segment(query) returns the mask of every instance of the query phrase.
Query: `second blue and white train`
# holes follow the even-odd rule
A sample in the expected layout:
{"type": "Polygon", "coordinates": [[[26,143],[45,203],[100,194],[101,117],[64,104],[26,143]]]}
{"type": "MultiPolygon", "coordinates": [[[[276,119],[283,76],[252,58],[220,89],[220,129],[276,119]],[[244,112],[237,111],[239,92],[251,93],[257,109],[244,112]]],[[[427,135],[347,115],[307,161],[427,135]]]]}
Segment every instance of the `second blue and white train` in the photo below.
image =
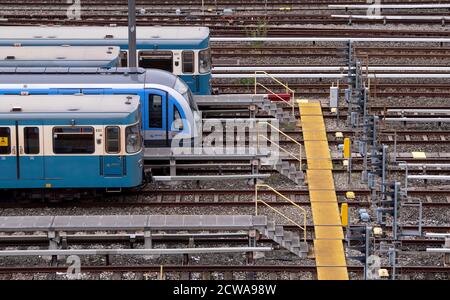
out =
{"type": "Polygon", "coordinates": [[[155,69],[143,69],[113,68],[109,69],[95,68],[0,68],[0,95],[68,95],[73,94],[96,95],[117,95],[130,94],[139,96],[141,101],[142,127],[145,147],[170,147],[175,136],[182,136],[186,140],[195,138],[199,121],[198,109],[188,85],[181,79],[169,72],[155,69]]]}

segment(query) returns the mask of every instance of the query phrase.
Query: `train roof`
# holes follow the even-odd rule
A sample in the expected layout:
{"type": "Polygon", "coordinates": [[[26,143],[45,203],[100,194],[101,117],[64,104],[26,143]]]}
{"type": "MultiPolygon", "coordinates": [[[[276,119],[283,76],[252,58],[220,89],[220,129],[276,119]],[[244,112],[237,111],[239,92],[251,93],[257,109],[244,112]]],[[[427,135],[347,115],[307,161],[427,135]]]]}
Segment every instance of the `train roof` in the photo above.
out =
{"type": "MultiPolygon", "coordinates": [[[[53,44],[60,42],[68,44],[75,45],[82,41],[90,41],[91,43],[102,44],[115,44],[113,42],[128,43],[128,28],[123,26],[117,27],[95,26],[4,26],[0,26],[0,44],[5,45],[12,45],[15,43],[21,43],[22,45],[53,44]]],[[[209,41],[209,28],[205,27],[167,26],[138,26],[136,29],[136,35],[139,43],[148,43],[153,45],[170,44],[175,45],[180,44],[197,45],[199,46],[204,44],[205,40],[209,41]]]]}
{"type": "Polygon", "coordinates": [[[114,84],[128,85],[135,84],[157,84],[167,86],[173,88],[178,78],[177,76],[169,72],[157,69],[127,68],[74,68],[53,68],[49,67],[35,68],[0,68],[0,85],[3,86],[6,84],[12,85],[39,84],[63,84],[67,86],[79,84],[96,84],[98,85],[105,84],[109,85],[114,84]]]}
{"type": "Polygon", "coordinates": [[[84,95],[81,94],[77,95],[0,95],[0,119],[6,120],[17,119],[43,119],[45,120],[55,118],[93,118],[98,119],[123,118],[127,117],[139,108],[140,98],[135,95],[84,95]]]}
{"type": "Polygon", "coordinates": [[[51,66],[60,67],[75,65],[85,67],[93,67],[101,65],[110,65],[119,59],[120,51],[120,47],[114,46],[41,46],[37,52],[32,46],[15,47],[11,46],[0,46],[0,67],[18,66],[29,67],[51,66]]]}

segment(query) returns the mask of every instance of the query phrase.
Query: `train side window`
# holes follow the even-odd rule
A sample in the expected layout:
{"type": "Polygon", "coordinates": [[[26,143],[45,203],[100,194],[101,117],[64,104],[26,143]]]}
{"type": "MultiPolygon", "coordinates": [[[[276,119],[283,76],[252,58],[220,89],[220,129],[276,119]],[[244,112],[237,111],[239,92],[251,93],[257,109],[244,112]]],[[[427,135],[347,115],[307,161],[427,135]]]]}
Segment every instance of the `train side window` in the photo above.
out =
{"type": "Polygon", "coordinates": [[[149,127],[152,128],[162,128],[162,96],[154,94],[150,94],[149,97],[149,127]]]}
{"type": "Polygon", "coordinates": [[[39,128],[37,127],[25,127],[24,130],[24,153],[27,154],[39,154],[40,150],[39,135],[39,128]]]}
{"type": "Polygon", "coordinates": [[[171,51],[140,51],[138,56],[139,58],[139,67],[146,68],[146,69],[150,68],[154,68],[168,71],[173,73],[173,55],[171,51]]]}
{"type": "Polygon", "coordinates": [[[116,126],[110,126],[106,127],[106,152],[109,153],[119,153],[120,151],[120,128],[116,126]]]}
{"type": "Polygon", "coordinates": [[[53,132],[53,149],[55,154],[91,154],[95,152],[95,139],[94,128],[90,127],[54,127],[53,132]]]}
{"type": "Polygon", "coordinates": [[[183,51],[182,56],[182,72],[185,73],[193,73],[194,71],[194,52],[192,51],[183,51]]]}
{"type": "Polygon", "coordinates": [[[173,126],[175,130],[183,130],[183,121],[181,117],[181,115],[177,107],[175,105],[173,108],[174,115],[173,116],[173,126]]]}
{"type": "Polygon", "coordinates": [[[6,127],[0,127],[0,155],[6,155],[11,153],[11,143],[10,128],[6,127]]]}
{"type": "Polygon", "coordinates": [[[127,67],[128,65],[128,52],[126,51],[121,51],[119,56],[120,62],[120,67],[127,67]]]}

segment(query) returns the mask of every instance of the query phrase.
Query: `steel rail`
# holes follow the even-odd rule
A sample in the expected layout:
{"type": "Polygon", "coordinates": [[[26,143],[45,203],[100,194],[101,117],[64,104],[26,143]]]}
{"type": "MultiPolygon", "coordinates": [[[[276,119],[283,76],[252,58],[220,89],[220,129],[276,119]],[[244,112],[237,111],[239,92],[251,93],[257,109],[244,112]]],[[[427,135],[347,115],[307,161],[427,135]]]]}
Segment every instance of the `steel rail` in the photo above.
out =
{"type": "MultiPolygon", "coordinates": [[[[316,273],[316,265],[230,265],[164,265],[164,272],[253,272],[307,272],[316,273]]],[[[151,272],[160,273],[161,265],[141,265],[100,265],[88,265],[80,267],[83,273],[118,272],[151,272]]],[[[63,273],[67,272],[67,267],[61,266],[35,266],[31,267],[17,266],[0,266],[0,273],[4,274],[19,273],[63,273]]],[[[396,266],[397,271],[404,273],[446,273],[450,272],[450,267],[436,266],[396,266]]],[[[362,273],[364,269],[363,266],[346,266],[350,272],[355,272],[362,273]]],[[[381,266],[383,268],[391,270],[391,266],[381,266]]]]}

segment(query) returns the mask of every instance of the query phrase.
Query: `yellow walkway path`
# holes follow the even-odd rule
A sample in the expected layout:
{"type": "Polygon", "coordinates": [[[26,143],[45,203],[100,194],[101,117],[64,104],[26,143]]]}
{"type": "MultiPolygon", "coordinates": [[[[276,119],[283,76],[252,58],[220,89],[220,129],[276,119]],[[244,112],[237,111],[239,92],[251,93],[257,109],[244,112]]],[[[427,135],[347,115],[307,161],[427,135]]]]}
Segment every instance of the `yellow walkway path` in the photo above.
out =
{"type": "Polygon", "coordinates": [[[299,101],[301,124],[304,140],[307,163],[307,178],[315,233],[314,246],[318,278],[320,280],[349,280],[343,244],[342,240],[344,239],[332,172],[332,162],[327,139],[325,125],[320,104],[320,102],[307,102],[299,101]]]}

